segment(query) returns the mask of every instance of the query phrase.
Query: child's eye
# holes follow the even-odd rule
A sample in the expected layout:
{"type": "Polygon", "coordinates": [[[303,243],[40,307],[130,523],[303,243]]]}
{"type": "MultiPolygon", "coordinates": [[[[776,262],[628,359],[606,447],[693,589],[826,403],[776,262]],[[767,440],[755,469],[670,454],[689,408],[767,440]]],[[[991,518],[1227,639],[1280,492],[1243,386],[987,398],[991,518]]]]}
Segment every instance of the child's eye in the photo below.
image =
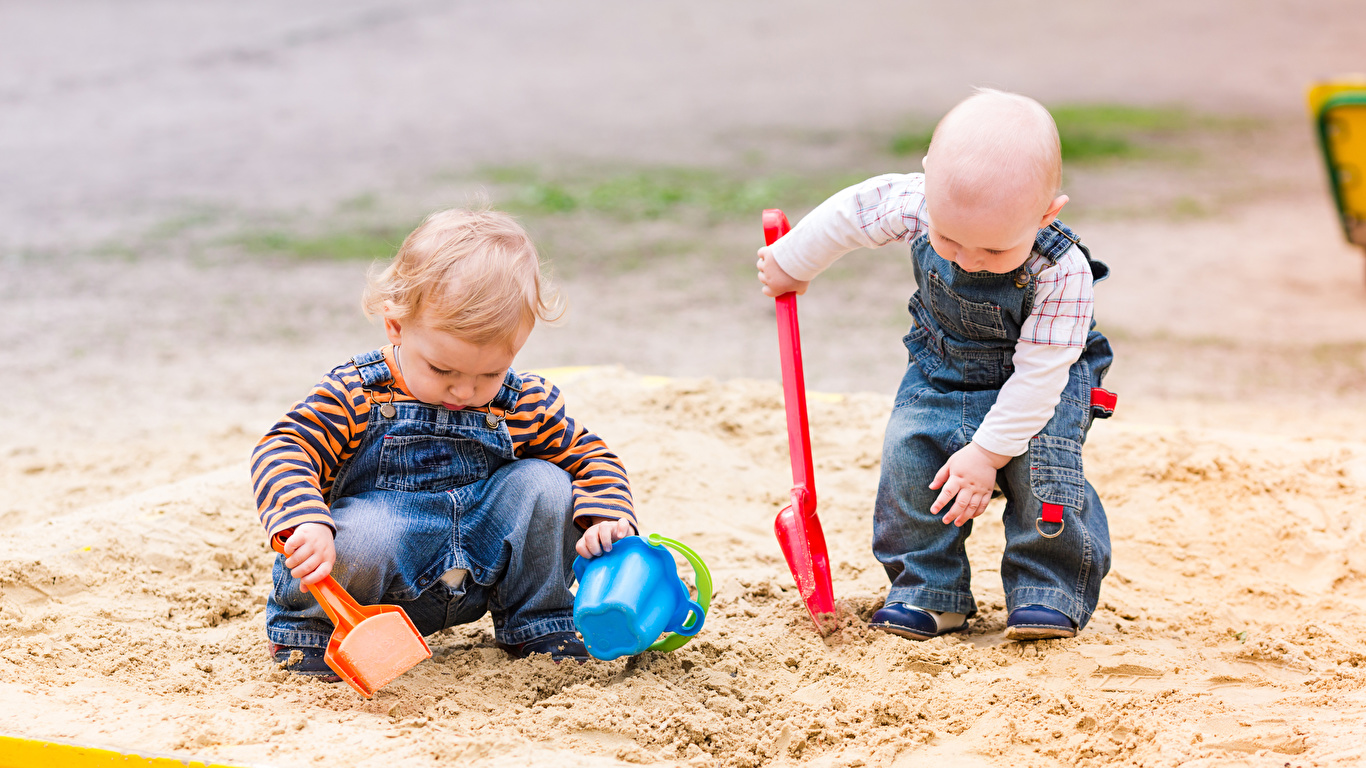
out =
{"type": "Polygon", "coordinates": [[[444,376],[449,375],[451,371],[438,368],[438,367],[429,364],[429,367],[433,373],[444,376]]]}

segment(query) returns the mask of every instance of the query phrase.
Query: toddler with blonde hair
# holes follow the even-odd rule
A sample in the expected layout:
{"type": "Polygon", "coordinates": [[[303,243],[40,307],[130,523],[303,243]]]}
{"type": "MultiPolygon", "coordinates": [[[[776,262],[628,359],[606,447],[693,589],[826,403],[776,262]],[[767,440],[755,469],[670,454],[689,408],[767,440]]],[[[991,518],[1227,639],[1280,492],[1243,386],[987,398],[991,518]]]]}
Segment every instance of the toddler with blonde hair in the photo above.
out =
{"type": "Polygon", "coordinates": [[[982,89],[953,108],[936,126],[921,174],[886,174],[847,188],[824,202],[774,245],[759,250],[758,272],[767,296],[805,292],[810,280],[850,250],[908,242],[918,288],[909,303],[912,324],[904,342],[910,355],[884,439],[882,473],[875,505],[873,549],[892,582],[884,606],[873,615],[871,626],[918,641],[965,628],[976,611],[964,541],[998,485],[1005,497],[1006,544],[1000,570],[1007,598],[1006,637],[1027,640],[1073,636],[1091,618],[1110,560],[1110,541],[1103,505],[1082,471],[1082,446],[1094,417],[1108,417],[1115,397],[1100,386],[1113,357],[1108,341],[1093,328],[1093,285],[1109,272],[1056,217],[1069,199],[1061,193],[1061,151],[1056,127],[1046,108],[1025,96],[982,89]]]}
{"type": "Polygon", "coordinates": [[[587,660],[586,650],[574,631],[571,563],[575,554],[597,557],[636,528],[626,470],[603,441],[568,415],[559,390],[539,375],[514,371],[512,363],[538,320],[556,320],[563,308],[542,274],[536,250],[524,230],[506,213],[450,209],[430,215],[404,242],[389,265],[371,272],[362,302],[367,314],[381,318],[390,344],[355,357],[334,369],[263,437],[253,452],[251,469],[258,510],[269,536],[284,535],[284,553],[276,558],[266,623],[273,657],[301,674],[336,680],[322,659],[333,627],[305,588],[331,574],[361,604],[400,604],[424,635],[492,613],[496,642],[514,657],[547,652],[555,659],[587,660]]]}

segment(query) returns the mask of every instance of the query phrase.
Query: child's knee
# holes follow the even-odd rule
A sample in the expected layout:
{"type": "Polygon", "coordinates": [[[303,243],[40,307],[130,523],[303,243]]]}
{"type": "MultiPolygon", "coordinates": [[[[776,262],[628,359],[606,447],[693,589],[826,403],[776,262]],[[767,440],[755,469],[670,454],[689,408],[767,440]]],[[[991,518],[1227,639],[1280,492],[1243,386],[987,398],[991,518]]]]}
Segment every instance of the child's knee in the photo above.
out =
{"type": "Polygon", "coordinates": [[[573,507],[573,490],[570,476],[566,471],[548,462],[535,459],[527,459],[514,462],[515,476],[509,480],[516,485],[515,492],[534,502],[534,509],[539,512],[556,513],[566,512],[573,507]]]}
{"type": "Polygon", "coordinates": [[[338,528],[334,543],[336,552],[333,576],[347,590],[362,590],[386,578],[398,568],[400,556],[409,549],[403,542],[405,530],[394,518],[387,506],[366,500],[357,500],[344,510],[333,508],[338,528]]]}

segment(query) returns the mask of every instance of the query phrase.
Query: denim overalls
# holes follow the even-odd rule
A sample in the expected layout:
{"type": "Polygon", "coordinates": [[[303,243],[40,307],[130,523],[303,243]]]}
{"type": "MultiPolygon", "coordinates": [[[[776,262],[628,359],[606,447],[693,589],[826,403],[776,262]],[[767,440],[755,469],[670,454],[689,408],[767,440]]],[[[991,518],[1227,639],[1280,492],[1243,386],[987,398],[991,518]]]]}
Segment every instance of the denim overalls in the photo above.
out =
{"type": "MultiPolygon", "coordinates": [[[[965,544],[973,523],[950,526],[928,511],[940,492],[927,488],[945,461],[970,441],[1013,370],[1012,357],[1023,324],[1033,307],[1035,280],[1024,265],[1010,273],[967,272],[936,253],[924,233],[911,244],[918,290],[909,302],[913,325],[904,342],[911,355],[886,432],[874,523],[874,551],[893,582],[886,600],[944,612],[976,614],[965,544]]],[[[1007,499],[1004,520],[1007,541],[1000,569],[1009,611],[1024,605],[1041,605],[1061,612],[1082,628],[1096,607],[1101,580],[1111,566],[1107,519],[1097,494],[1083,476],[1082,445],[1094,416],[1107,417],[1113,408],[1113,398],[1098,387],[1113,358],[1108,340],[1094,329],[1093,319],[1083,354],[1075,364],[1052,419],[1030,443],[1027,453],[1016,457],[997,473],[997,482],[1007,499]]],[[[1108,276],[1108,268],[1091,257],[1069,229],[1056,222],[1037,234],[1034,250],[1053,264],[1075,243],[1085,254],[1096,282],[1108,276]]]]}
{"type": "MultiPolygon", "coordinates": [[[[515,645],[556,632],[573,631],[572,563],[578,532],[572,520],[572,494],[569,474],[549,462],[514,457],[513,441],[501,414],[515,407],[523,383],[512,370],[488,409],[451,410],[418,402],[393,402],[393,380],[381,349],[353,358],[373,405],[358,449],[340,468],[327,498],[336,528],[336,561],[332,575],[360,604],[401,604],[422,634],[476,620],[491,611],[498,643],[515,645]],[[443,576],[453,569],[469,571],[462,580],[443,576]]],[[[274,563],[274,588],[267,605],[267,634],[272,642],[286,646],[325,648],[333,627],[320,606],[289,573],[281,554],[274,563]]]]}

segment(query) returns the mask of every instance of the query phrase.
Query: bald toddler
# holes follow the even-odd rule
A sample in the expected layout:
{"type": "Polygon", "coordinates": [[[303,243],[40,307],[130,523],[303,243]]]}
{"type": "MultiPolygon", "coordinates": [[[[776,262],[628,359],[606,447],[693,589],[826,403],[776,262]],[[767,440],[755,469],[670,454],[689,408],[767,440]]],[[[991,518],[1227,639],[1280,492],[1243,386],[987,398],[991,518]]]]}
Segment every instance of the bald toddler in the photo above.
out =
{"type": "Polygon", "coordinates": [[[885,603],[871,618],[873,627],[919,641],[964,628],[976,611],[964,542],[998,486],[1004,495],[1006,544],[1000,568],[1008,611],[1006,637],[1019,640],[1071,637],[1088,622],[1097,604],[1100,584],[1110,565],[1110,542],[1103,504],[1083,474],[1082,447],[1093,418],[1112,414],[1115,397],[1100,387],[1113,356],[1107,339],[1093,329],[1093,285],[1109,272],[1057,217],[1069,198],[1061,193],[1061,152],[1056,126],[1045,108],[1025,96],[982,89],[953,108],[937,125],[920,174],[885,174],[842,190],[821,204],[778,242],[759,251],[759,277],[768,296],[805,291],[812,279],[849,251],[901,242],[909,244],[917,287],[909,302],[910,330],[903,340],[910,355],[885,435],[874,521],[874,552],[892,581],[885,603]]]}

